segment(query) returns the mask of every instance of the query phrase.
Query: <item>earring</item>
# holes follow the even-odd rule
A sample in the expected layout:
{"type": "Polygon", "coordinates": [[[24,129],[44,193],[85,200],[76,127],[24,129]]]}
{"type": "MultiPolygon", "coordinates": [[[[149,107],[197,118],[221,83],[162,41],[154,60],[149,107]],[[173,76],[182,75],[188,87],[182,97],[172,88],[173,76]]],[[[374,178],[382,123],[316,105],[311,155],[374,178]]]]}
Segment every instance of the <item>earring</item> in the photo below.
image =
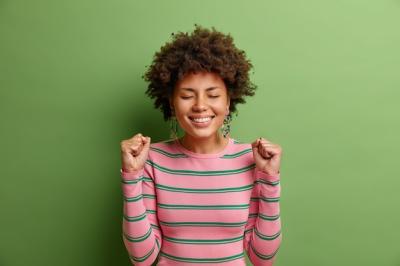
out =
{"type": "Polygon", "coordinates": [[[177,136],[178,130],[178,125],[176,117],[175,117],[173,109],[172,110],[172,115],[170,119],[170,138],[172,139],[176,139],[179,137],[177,136]]]}
{"type": "Polygon", "coordinates": [[[222,128],[222,130],[224,138],[229,134],[230,130],[230,123],[232,120],[231,114],[229,114],[225,116],[223,123],[224,124],[222,128]]]}

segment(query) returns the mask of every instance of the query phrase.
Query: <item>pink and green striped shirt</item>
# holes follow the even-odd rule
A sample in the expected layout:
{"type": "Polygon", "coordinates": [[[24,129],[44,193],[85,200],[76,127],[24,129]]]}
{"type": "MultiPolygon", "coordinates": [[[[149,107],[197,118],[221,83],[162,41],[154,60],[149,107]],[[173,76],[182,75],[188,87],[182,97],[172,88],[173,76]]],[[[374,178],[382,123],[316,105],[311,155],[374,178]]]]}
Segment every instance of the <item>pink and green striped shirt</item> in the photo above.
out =
{"type": "Polygon", "coordinates": [[[245,265],[245,251],[253,265],[272,265],[275,259],[282,239],[279,202],[280,198],[280,175],[270,176],[256,169],[251,144],[243,143],[229,137],[229,143],[221,152],[212,154],[195,153],[185,148],[176,140],[169,140],[155,143],[151,143],[148,157],[144,168],[136,172],[128,173],[120,169],[122,183],[123,203],[122,237],[130,259],[133,265],[158,265],[162,266],[177,265],[245,265]]]}

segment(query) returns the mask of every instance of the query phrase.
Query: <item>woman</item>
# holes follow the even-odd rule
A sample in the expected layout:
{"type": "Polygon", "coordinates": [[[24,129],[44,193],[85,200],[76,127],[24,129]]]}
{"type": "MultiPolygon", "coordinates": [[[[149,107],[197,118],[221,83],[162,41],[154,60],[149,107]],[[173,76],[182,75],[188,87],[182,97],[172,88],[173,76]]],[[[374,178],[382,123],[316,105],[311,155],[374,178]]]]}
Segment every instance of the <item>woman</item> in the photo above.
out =
{"type": "Polygon", "coordinates": [[[144,78],[149,82],[147,94],[155,100],[155,106],[163,111],[164,119],[171,121],[173,139],[152,144],[150,138],[139,133],[129,139],[121,141],[121,155],[122,163],[121,174],[124,199],[123,240],[133,265],[245,265],[244,251],[254,265],[272,265],[274,261],[282,239],[279,207],[280,189],[280,161],[282,153],[281,147],[263,138],[258,138],[250,144],[239,142],[229,136],[231,113],[236,112],[236,104],[245,102],[242,96],[254,94],[255,86],[250,82],[248,73],[252,66],[246,58],[244,52],[236,48],[230,35],[197,26],[191,34],[181,32],[173,36],[173,41],[165,44],[155,56],[144,78]],[[178,139],[176,121],[185,133],[178,139]]]}

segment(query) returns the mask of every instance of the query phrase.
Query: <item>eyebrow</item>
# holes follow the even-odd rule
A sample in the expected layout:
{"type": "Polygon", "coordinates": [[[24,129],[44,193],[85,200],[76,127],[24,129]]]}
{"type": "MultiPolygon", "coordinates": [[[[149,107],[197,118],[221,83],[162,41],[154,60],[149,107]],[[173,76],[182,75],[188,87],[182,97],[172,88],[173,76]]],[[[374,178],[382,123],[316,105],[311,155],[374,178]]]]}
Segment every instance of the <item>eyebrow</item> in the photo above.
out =
{"type": "MultiPolygon", "coordinates": [[[[218,87],[210,87],[205,90],[207,91],[209,91],[220,88],[218,87]]],[[[195,89],[191,88],[181,88],[182,90],[195,91],[197,91],[195,89]]]]}

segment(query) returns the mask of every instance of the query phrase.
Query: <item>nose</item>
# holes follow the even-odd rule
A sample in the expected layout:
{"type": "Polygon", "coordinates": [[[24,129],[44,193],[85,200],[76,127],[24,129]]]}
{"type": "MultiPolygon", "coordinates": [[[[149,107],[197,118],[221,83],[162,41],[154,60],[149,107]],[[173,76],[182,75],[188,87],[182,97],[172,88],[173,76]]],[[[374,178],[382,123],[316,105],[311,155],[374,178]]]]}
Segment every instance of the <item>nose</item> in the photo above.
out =
{"type": "Polygon", "coordinates": [[[203,96],[198,96],[200,97],[197,97],[195,102],[193,106],[192,107],[193,111],[195,111],[199,112],[207,110],[207,103],[203,96]]]}

